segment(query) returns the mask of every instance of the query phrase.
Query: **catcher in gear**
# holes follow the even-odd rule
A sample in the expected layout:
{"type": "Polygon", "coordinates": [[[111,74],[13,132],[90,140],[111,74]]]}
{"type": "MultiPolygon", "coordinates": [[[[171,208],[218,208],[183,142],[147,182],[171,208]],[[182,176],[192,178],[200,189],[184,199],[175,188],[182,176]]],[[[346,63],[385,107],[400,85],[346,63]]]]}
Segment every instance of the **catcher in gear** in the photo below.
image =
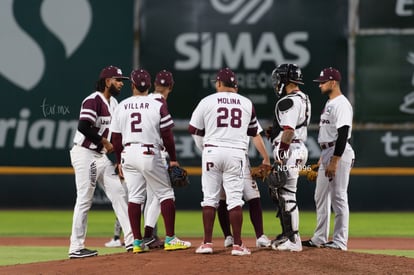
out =
{"type": "Polygon", "coordinates": [[[179,188],[188,186],[190,182],[189,181],[188,174],[186,170],[178,166],[168,167],[168,171],[172,187],[179,188]]]}
{"type": "Polygon", "coordinates": [[[271,197],[278,209],[277,216],[280,220],[282,231],[272,243],[272,249],[282,251],[302,251],[302,246],[299,234],[299,213],[296,199],[297,181],[299,176],[299,172],[306,162],[308,157],[308,151],[304,143],[307,137],[307,126],[310,120],[310,101],[307,95],[299,89],[299,85],[303,85],[303,77],[300,68],[295,64],[281,64],[272,71],[272,83],[275,89],[277,98],[274,113],[273,125],[269,134],[273,149],[274,158],[281,166],[279,169],[288,173],[284,174],[276,174],[280,179],[285,180],[279,187],[269,189],[271,197]]]}

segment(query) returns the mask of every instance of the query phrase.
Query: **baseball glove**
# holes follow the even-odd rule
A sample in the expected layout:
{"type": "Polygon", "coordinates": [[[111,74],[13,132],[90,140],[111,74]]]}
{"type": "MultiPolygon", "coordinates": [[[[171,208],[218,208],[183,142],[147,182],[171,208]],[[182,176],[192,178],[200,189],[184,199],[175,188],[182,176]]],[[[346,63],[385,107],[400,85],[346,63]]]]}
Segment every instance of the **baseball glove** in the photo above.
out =
{"type": "Polygon", "coordinates": [[[272,169],[272,166],[264,164],[262,164],[256,167],[252,167],[250,172],[253,179],[261,179],[263,182],[267,176],[268,177],[272,169]]]}
{"type": "Polygon", "coordinates": [[[277,162],[276,161],[273,165],[268,177],[266,177],[264,181],[269,187],[272,190],[276,188],[280,188],[286,185],[288,176],[289,176],[289,172],[287,170],[281,163],[277,162]]]}
{"type": "Polygon", "coordinates": [[[312,169],[304,169],[299,172],[300,177],[301,176],[305,176],[306,177],[308,181],[312,182],[316,182],[316,177],[317,179],[319,165],[317,164],[313,164],[309,167],[312,169]]]}
{"type": "Polygon", "coordinates": [[[172,187],[174,187],[179,188],[188,186],[190,182],[189,181],[188,174],[186,170],[178,166],[168,167],[168,172],[169,174],[172,187]]]}

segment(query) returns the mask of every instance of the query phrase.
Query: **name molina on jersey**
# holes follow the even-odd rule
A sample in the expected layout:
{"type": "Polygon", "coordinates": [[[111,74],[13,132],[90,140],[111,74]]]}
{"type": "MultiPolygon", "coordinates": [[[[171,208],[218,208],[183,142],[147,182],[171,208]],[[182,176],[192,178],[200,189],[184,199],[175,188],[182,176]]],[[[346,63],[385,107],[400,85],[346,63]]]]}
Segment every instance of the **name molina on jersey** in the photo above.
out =
{"type": "Polygon", "coordinates": [[[220,104],[236,104],[241,105],[240,101],[239,99],[231,98],[218,98],[217,100],[219,105],[220,104]]]}
{"type": "Polygon", "coordinates": [[[125,110],[130,109],[148,109],[149,107],[149,103],[128,103],[124,104],[124,106],[125,110]]]}

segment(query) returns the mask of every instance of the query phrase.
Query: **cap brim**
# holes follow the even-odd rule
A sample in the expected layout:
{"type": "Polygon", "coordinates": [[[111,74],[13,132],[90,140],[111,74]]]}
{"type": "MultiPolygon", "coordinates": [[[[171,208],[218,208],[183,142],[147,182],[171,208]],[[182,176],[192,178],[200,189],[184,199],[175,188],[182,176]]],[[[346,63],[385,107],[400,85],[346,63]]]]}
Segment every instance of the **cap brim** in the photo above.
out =
{"type": "Polygon", "coordinates": [[[296,84],[303,85],[305,84],[301,81],[291,81],[293,80],[289,81],[292,82],[296,84]]]}
{"type": "Polygon", "coordinates": [[[319,83],[328,81],[329,80],[319,79],[319,78],[312,81],[314,82],[318,82],[319,83]]]}
{"type": "Polygon", "coordinates": [[[128,80],[131,78],[124,76],[115,76],[111,78],[123,79],[128,80]]]}

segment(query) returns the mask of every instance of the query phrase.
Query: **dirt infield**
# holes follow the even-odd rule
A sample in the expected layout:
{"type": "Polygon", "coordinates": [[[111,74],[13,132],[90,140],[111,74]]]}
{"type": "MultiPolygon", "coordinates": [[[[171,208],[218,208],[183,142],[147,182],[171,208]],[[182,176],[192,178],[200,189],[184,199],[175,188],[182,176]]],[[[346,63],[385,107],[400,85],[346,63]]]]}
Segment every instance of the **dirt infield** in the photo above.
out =
{"type": "MultiPolygon", "coordinates": [[[[145,253],[138,254],[126,253],[120,253],[83,259],[54,261],[38,263],[7,266],[0,267],[0,274],[141,274],[256,274],[407,274],[414,274],[414,259],[403,257],[365,254],[349,251],[345,252],[328,249],[305,248],[301,253],[279,252],[269,249],[262,249],[254,248],[254,239],[245,239],[246,244],[252,248],[252,255],[239,257],[230,255],[230,249],[223,248],[221,240],[217,240],[213,255],[198,255],[194,253],[195,247],[200,243],[201,238],[192,239],[193,249],[169,252],[158,249],[145,253]]],[[[349,241],[349,250],[358,249],[396,249],[409,250],[414,249],[414,239],[408,238],[354,238],[349,241]]],[[[68,239],[64,238],[0,238],[0,246],[15,245],[68,246],[68,239]]],[[[101,247],[107,239],[97,238],[88,238],[87,245],[93,247],[101,247]]]]}

